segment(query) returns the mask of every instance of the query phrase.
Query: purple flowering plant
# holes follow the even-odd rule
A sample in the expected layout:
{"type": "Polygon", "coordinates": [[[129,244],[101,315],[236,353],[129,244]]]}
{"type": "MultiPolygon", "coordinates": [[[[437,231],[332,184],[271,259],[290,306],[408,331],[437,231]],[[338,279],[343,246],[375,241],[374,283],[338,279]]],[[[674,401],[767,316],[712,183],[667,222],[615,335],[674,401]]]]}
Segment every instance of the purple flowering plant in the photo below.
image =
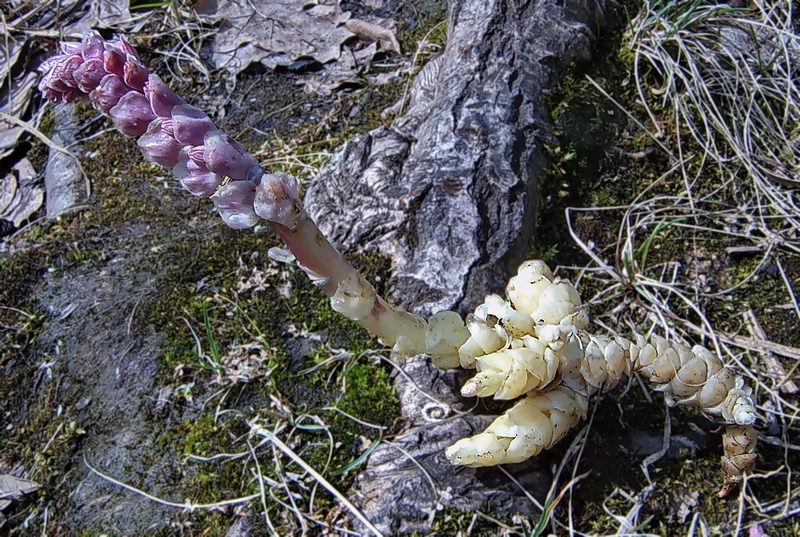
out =
{"type": "Polygon", "coordinates": [[[61,42],[58,54],[47,59],[39,68],[43,75],[38,87],[44,97],[55,102],[88,101],[109,117],[120,132],[136,139],[145,159],[170,168],[185,189],[195,196],[211,198],[225,223],[235,229],[251,228],[261,219],[268,221],[283,240],[295,261],[330,298],[334,309],[357,321],[389,345],[398,345],[410,352],[425,352],[425,321],[385,302],[374,289],[330,243],[303,210],[298,181],[289,175],[268,173],[243,146],[221,131],[203,111],[188,103],[142,64],[134,48],[122,36],[110,42],[94,32],[87,32],[80,42],[61,42]]]}

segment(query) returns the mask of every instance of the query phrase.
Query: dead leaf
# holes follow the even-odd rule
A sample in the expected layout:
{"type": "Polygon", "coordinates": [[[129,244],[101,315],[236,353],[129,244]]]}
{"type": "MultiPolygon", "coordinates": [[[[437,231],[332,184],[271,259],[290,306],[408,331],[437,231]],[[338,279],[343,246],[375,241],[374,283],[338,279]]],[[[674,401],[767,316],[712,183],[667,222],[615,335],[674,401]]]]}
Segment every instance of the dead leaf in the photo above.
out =
{"type": "Polygon", "coordinates": [[[213,19],[223,21],[212,45],[212,61],[214,65],[235,74],[243,70],[253,63],[260,63],[270,69],[289,65],[299,58],[311,58],[323,64],[337,60],[340,56],[342,44],[354,35],[345,28],[337,25],[337,17],[319,16],[304,8],[305,0],[220,0],[213,19]]]}
{"type": "MultiPolygon", "coordinates": [[[[13,117],[22,119],[28,108],[38,79],[38,74],[34,72],[30,72],[13,80],[9,91],[8,85],[4,84],[0,93],[0,110],[13,117]]],[[[6,121],[0,119],[0,158],[5,158],[13,151],[19,138],[24,132],[23,128],[6,121]]]]}
{"type": "Polygon", "coordinates": [[[114,26],[123,25],[131,21],[131,14],[129,10],[129,0],[96,0],[92,7],[93,15],[99,26],[114,26]]]}
{"type": "Polygon", "coordinates": [[[353,51],[348,48],[344,51],[340,60],[330,65],[322,72],[305,78],[300,82],[307,92],[319,93],[323,95],[329,95],[334,91],[347,84],[364,83],[358,79],[359,73],[366,67],[377,52],[377,43],[370,43],[367,47],[353,51]]]}
{"type": "Polygon", "coordinates": [[[43,189],[36,185],[36,172],[28,159],[22,159],[13,166],[10,173],[3,179],[0,188],[0,198],[4,203],[0,205],[0,218],[12,222],[16,228],[41,207],[44,199],[43,189]]]}
{"type": "Polygon", "coordinates": [[[699,493],[696,491],[689,494],[685,495],[679,507],[677,515],[679,520],[681,524],[685,523],[685,522],[691,514],[694,508],[696,508],[698,504],[699,493]]]}
{"type": "Polygon", "coordinates": [[[37,483],[26,479],[18,478],[8,474],[0,475],[0,499],[7,500],[18,500],[24,495],[29,494],[39,489],[40,485],[37,483]]]}
{"type": "Polygon", "coordinates": [[[369,41],[375,41],[380,43],[383,49],[387,50],[391,50],[401,55],[400,45],[394,31],[377,24],[358,19],[350,19],[345,23],[345,27],[360,38],[369,41]]]}

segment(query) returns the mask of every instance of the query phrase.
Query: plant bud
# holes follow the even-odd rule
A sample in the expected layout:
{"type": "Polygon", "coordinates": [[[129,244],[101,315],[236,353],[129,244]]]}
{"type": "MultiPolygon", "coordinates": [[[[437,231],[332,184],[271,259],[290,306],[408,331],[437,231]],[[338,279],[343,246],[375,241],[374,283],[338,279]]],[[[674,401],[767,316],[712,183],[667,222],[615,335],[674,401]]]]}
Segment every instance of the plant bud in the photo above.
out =
{"type": "Polygon", "coordinates": [[[276,174],[267,174],[263,175],[257,187],[254,208],[257,215],[266,220],[283,225],[290,229],[294,229],[304,214],[299,197],[299,184],[295,178],[281,173],[276,174]]]}
{"type": "Polygon", "coordinates": [[[174,107],[186,103],[178,96],[155,74],[150,73],[148,77],[147,82],[144,86],[143,90],[151,105],[153,111],[157,116],[166,118],[171,116],[174,107]]]}
{"type": "Polygon", "coordinates": [[[103,56],[104,68],[108,73],[115,75],[124,80],[124,76],[125,56],[118,51],[108,46],[107,46],[103,56]]]}
{"type": "Polygon", "coordinates": [[[115,126],[124,134],[133,137],[140,136],[146,132],[150,123],[155,117],[148,101],[142,94],[131,91],[122,97],[114,107],[110,109],[109,113],[115,126]]]}
{"type": "Polygon", "coordinates": [[[118,103],[122,96],[129,92],[129,88],[124,83],[121,78],[112,74],[108,74],[102,79],[97,87],[90,93],[89,97],[98,107],[103,113],[108,114],[112,108],[118,103]]]}
{"type": "Polygon", "coordinates": [[[446,369],[458,367],[459,363],[458,349],[466,340],[469,334],[461,318],[456,312],[444,311],[433,315],[428,321],[425,338],[427,351],[432,357],[434,364],[438,367],[446,369]]]}
{"type": "Polygon", "coordinates": [[[531,315],[537,308],[539,303],[541,292],[548,287],[553,278],[552,273],[549,268],[544,262],[537,260],[523,262],[518,269],[517,275],[511,278],[505,292],[515,307],[518,311],[531,315]]]}
{"type": "Polygon", "coordinates": [[[172,167],[176,165],[179,159],[181,149],[176,140],[161,128],[162,118],[156,118],[150,124],[147,131],[137,142],[145,158],[149,161],[154,162],[166,167],[172,167]]]}
{"type": "Polygon", "coordinates": [[[222,183],[222,178],[202,167],[197,165],[187,158],[185,151],[179,155],[178,162],[173,169],[173,173],[179,180],[182,186],[192,194],[199,197],[208,197],[213,195],[222,183]]]}
{"type": "Polygon", "coordinates": [[[73,76],[80,90],[85,93],[89,93],[96,88],[107,74],[103,68],[102,60],[94,59],[85,62],[78,67],[73,74],[73,76]]]}
{"type": "Polygon", "coordinates": [[[241,145],[231,139],[225,134],[215,129],[206,133],[203,144],[204,148],[204,160],[208,169],[220,175],[227,176],[239,180],[255,180],[260,174],[260,168],[253,158],[241,145]]]}
{"type": "Polygon", "coordinates": [[[172,116],[174,133],[176,139],[180,144],[185,145],[198,146],[203,145],[205,135],[210,131],[215,129],[214,124],[206,114],[199,109],[189,104],[181,104],[174,107],[171,112],[172,116]]]}
{"type": "Polygon", "coordinates": [[[83,63],[83,58],[79,55],[74,55],[67,58],[55,68],[55,80],[61,83],[61,85],[55,84],[63,91],[69,88],[76,88],[78,85],[73,75],[74,71],[83,63]]]}
{"type": "Polygon", "coordinates": [[[371,315],[376,302],[376,294],[373,287],[359,274],[354,272],[339,284],[335,293],[331,298],[330,302],[333,310],[353,320],[358,321],[371,315]]]}
{"type": "Polygon", "coordinates": [[[137,59],[132,55],[128,55],[127,60],[124,65],[124,80],[127,85],[139,92],[143,91],[144,86],[148,79],[149,74],[149,70],[139,63],[137,59]]]}
{"type": "Polygon", "coordinates": [[[254,226],[258,221],[258,217],[253,209],[253,204],[255,196],[255,185],[249,181],[234,181],[221,187],[211,198],[218,210],[225,223],[233,229],[245,229],[254,226]]]}
{"type": "Polygon", "coordinates": [[[88,61],[95,60],[99,60],[102,62],[105,49],[105,42],[99,35],[93,32],[87,32],[83,37],[80,47],[81,47],[83,58],[88,61]]]}

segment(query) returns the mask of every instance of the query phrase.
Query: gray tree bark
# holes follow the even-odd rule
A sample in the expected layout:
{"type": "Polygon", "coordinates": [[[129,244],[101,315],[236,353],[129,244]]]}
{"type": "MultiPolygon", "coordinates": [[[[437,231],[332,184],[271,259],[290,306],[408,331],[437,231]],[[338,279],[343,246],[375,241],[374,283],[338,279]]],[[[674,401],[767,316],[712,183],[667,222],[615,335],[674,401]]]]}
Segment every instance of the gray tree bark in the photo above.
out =
{"type": "Polygon", "coordinates": [[[502,290],[510,268],[522,260],[533,231],[539,188],[538,180],[546,164],[542,148],[552,137],[546,95],[575,60],[587,60],[598,33],[608,25],[611,0],[451,0],[448,43],[434,70],[423,70],[423,74],[436,82],[428,91],[414,91],[407,112],[390,127],[382,127],[355,138],[341,148],[307,192],[306,205],[329,237],[345,249],[376,249],[391,256],[394,266],[395,300],[423,315],[446,309],[470,309],[482,301],[485,292],[502,290]]]}

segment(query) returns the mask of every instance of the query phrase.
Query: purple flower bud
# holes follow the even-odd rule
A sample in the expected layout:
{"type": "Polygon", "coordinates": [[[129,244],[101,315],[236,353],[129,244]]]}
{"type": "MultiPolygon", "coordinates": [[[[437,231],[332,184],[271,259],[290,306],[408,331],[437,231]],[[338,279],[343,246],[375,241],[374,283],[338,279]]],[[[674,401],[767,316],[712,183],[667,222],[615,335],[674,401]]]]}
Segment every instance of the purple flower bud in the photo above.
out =
{"type": "Polygon", "coordinates": [[[69,88],[64,92],[62,93],[61,97],[61,101],[69,103],[80,100],[86,96],[76,88],[69,88]]]}
{"type": "Polygon", "coordinates": [[[124,71],[125,57],[117,51],[113,49],[111,49],[107,46],[106,50],[103,57],[104,61],[104,68],[108,73],[116,75],[122,79],[124,79],[124,71]]]}
{"type": "Polygon", "coordinates": [[[51,101],[60,101],[62,98],[62,93],[46,87],[42,87],[41,84],[39,88],[43,96],[43,97],[51,101]]]}
{"type": "Polygon", "coordinates": [[[139,63],[135,56],[129,54],[124,65],[124,80],[127,85],[140,92],[143,91],[144,86],[148,79],[149,74],[149,70],[147,69],[139,63]]]}
{"type": "Polygon", "coordinates": [[[130,90],[118,76],[109,74],[102,79],[96,89],[91,92],[89,96],[92,101],[95,102],[102,112],[108,114],[111,108],[117,104],[123,95],[130,91],[130,90]]]}
{"type": "Polygon", "coordinates": [[[87,32],[84,36],[82,42],[82,54],[85,60],[92,60],[94,59],[103,60],[103,57],[105,49],[105,41],[100,36],[93,32],[87,32]]]}
{"type": "Polygon", "coordinates": [[[137,145],[140,147],[145,158],[149,161],[154,162],[166,167],[170,167],[175,166],[178,162],[181,149],[175,138],[164,132],[161,126],[162,118],[157,118],[150,123],[146,133],[137,141],[137,145]]]}
{"type": "Polygon", "coordinates": [[[239,144],[220,131],[215,130],[209,132],[204,138],[204,160],[208,168],[217,174],[227,176],[237,180],[253,180],[260,176],[261,170],[251,155],[239,144]]]}
{"type": "Polygon", "coordinates": [[[254,211],[260,217],[269,221],[281,224],[291,229],[295,228],[298,220],[304,213],[299,196],[299,184],[295,178],[282,173],[275,174],[264,174],[256,189],[254,204],[254,211]]]}
{"type": "MultiPolygon", "coordinates": [[[[199,162],[192,160],[190,157],[186,164],[186,167],[189,173],[205,173],[210,171],[208,169],[203,162],[199,162]]],[[[186,148],[183,149],[186,151],[186,148]]]]}
{"type": "Polygon", "coordinates": [[[196,146],[202,145],[205,137],[206,133],[215,128],[213,122],[200,109],[188,104],[182,104],[174,107],[172,113],[173,126],[175,137],[180,144],[196,146]]]}
{"type": "Polygon", "coordinates": [[[174,131],[173,122],[170,117],[162,117],[161,128],[165,133],[170,135],[170,136],[174,137],[174,131]]]}
{"type": "Polygon", "coordinates": [[[63,55],[81,55],[82,51],[82,43],[76,42],[64,42],[66,41],[60,43],[60,50],[63,55]]]}
{"type": "Polygon", "coordinates": [[[143,90],[150,102],[153,110],[156,115],[162,117],[170,117],[175,106],[186,103],[179,97],[155,74],[150,74],[143,90]]]}
{"type": "Polygon", "coordinates": [[[78,86],[73,76],[74,71],[83,63],[83,58],[79,55],[73,55],[65,58],[55,66],[52,72],[59,81],[67,88],[74,88],[78,86]]]}
{"type": "Polygon", "coordinates": [[[204,157],[205,150],[203,146],[196,146],[192,147],[190,145],[187,154],[192,164],[193,162],[196,165],[205,169],[208,169],[205,162],[204,157]]]}
{"type": "Polygon", "coordinates": [[[138,60],[138,55],[134,47],[127,42],[123,37],[119,37],[116,41],[113,42],[109,45],[121,52],[125,56],[131,55],[138,60]]]}
{"type": "Polygon", "coordinates": [[[254,226],[258,221],[258,217],[254,211],[253,206],[255,194],[255,184],[250,181],[233,181],[219,189],[212,199],[225,223],[232,228],[237,229],[245,229],[254,226]]]}
{"type": "Polygon", "coordinates": [[[197,172],[189,174],[180,180],[183,187],[192,194],[199,197],[209,197],[213,195],[222,183],[222,178],[210,171],[204,172],[197,172]]]}
{"type": "Polygon", "coordinates": [[[100,83],[106,73],[103,67],[103,61],[96,59],[87,60],[77,68],[73,74],[73,76],[80,90],[85,93],[89,93],[95,89],[100,83]]]}
{"type": "Polygon", "coordinates": [[[58,77],[57,70],[59,66],[55,66],[45,77],[42,82],[47,88],[56,92],[62,93],[68,89],[70,89],[58,77]]]}
{"type": "Polygon", "coordinates": [[[46,59],[42,62],[38,68],[39,72],[43,73],[45,76],[49,74],[60,61],[63,58],[60,56],[54,56],[46,59]]]}
{"type": "Polygon", "coordinates": [[[189,160],[185,151],[180,154],[178,162],[173,169],[174,174],[179,180],[183,187],[195,196],[204,197],[208,197],[212,195],[222,183],[222,178],[189,160]]]}
{"type": "Polygon", "coordinates": [[[198,163],[190,159],[185,163],[186,175],[180,179],[183,186],[192,193],[199,196],[206,197],[211,196],[223,182],[224,178],[208,170],[202,163],[198,163]]]}
{"type": "Polygon", "coordinates": [[[116,106],[110,109],[109,113],[115,126],[124,134],[131,136],[140,136],[146,132],[150,123],[155,117],[146,98],[141,94],[134,91],[130,91],[121,98],[116,106]]]}

